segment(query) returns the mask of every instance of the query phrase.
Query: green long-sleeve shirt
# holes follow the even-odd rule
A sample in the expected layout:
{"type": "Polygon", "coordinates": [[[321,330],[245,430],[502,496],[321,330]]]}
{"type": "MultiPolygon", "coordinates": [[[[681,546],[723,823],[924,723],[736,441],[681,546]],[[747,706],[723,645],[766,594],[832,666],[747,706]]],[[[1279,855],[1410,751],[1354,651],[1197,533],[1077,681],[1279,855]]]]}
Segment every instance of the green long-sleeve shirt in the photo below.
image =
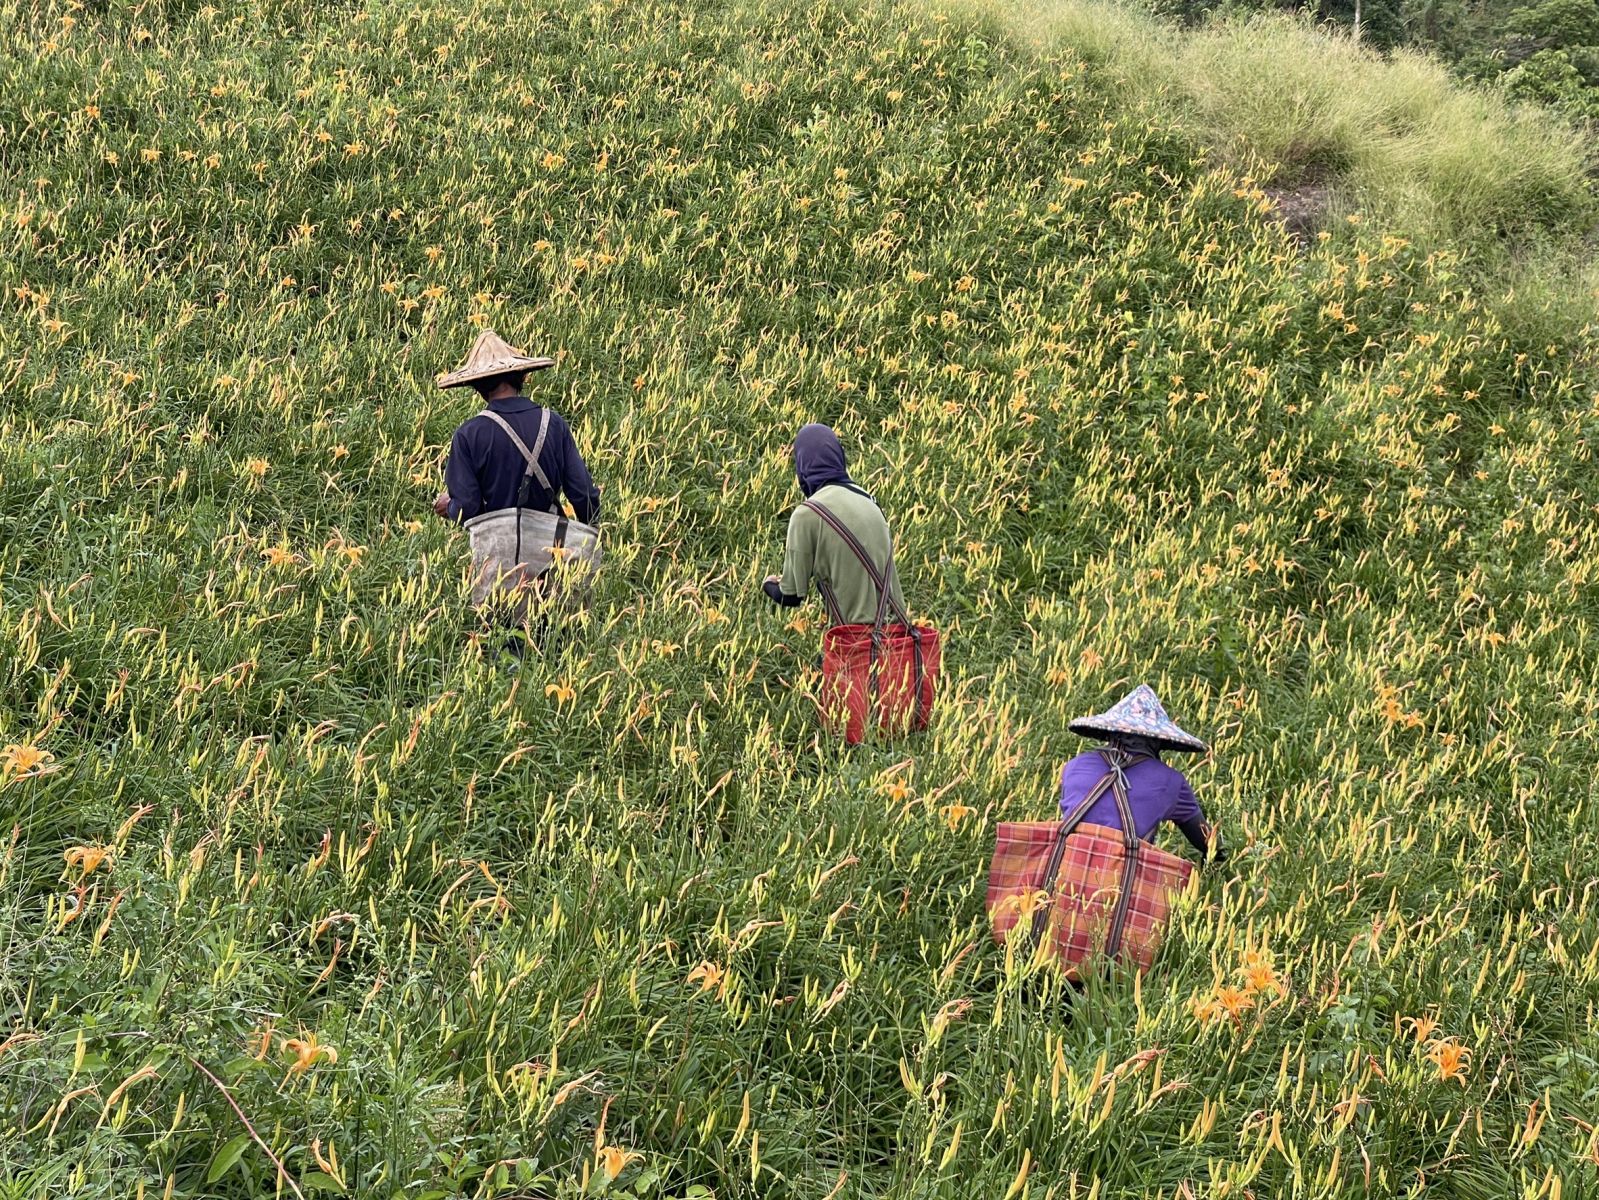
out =
{"type": "MultiPolygon", "coordinates": [[[[794,510],[788,526],[781,591],[790,597],[808,596],[813,579],[825,598],[830,590],[838,609],[828,615],[837,623],[873,623],[879,603],[879,589],[850,547],[812,510],[802,504],[794,510]]],[[[876,503],[864,494],[840,485],[830,485],[820,488],[810,499],[825,506],[857,539],[880,571],[888,563],[891,541],[888,525],[876,503]]],[[[903,609],[904,601],[897,573],[890,578],[891,599],[903,609]]],[[[890,607],[884,621],[893,624],[897,621],[890,607]]]]}

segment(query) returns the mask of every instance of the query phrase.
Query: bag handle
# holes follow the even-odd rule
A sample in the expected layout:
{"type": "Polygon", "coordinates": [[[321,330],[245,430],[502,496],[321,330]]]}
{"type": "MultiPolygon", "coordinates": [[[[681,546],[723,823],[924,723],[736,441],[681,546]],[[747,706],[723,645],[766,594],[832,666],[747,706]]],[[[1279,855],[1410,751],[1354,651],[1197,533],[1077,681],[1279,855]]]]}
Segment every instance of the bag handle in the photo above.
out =
{"type": "MultiPolygon", "coordinates": [[[[1069,814],[1062,820],[1041,881],[1041,888],[1047,892],[1053,891],[1069,836],[1082,823],[1090,809],[1112,787],[1113,777],[1108,771],[1069,814]]],[[[1036,948],[1047,929],[1051,914],[1050,905],[1044,904],[1034,913],[1030,936],[1030,948],[1036,948]]]]}
{"type": "Polygon", "coordinates": [[[525,469],[518,496],[518,509],[525,507],[526,491],[530,478],[535,478],[551,498],[551,511],[558,517],[563,514],[556,497],[556,490],[539,463],[539,457],[547,437],[550,420],[550,410],[543,407],[534,446],[530,449],[501,414],[485,409],[476,415],[488,418],[504,432],[525,460],[525,469]]]}
{"type": "Polygon", "coordinates": [[[880,632],[887,611],[892,610],[897,619],[919,639],[919,635],[902,605],[892,597],[890,582],[895,576],[893,549],[890,540],[886,571],[880,571],[872,561],[868,553],[853,533],[829,508],[813,499],[803,501],[803,507],[809,508],[836,534],[840,537],[860,562],[880,592],[879,603],[873,629],[880,632]]]}

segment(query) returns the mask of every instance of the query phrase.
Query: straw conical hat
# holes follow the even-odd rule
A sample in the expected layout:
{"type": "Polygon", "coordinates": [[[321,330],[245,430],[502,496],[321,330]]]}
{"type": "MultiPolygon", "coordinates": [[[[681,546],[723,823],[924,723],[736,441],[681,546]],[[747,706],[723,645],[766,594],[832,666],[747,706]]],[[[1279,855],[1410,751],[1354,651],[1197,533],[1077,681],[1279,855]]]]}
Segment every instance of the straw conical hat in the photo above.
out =
{"type": "Polygon", "coordinates": [[[1191,752],[1204,752],[1209,748],[1202,740],[1184,731],[1171,720],[1154,691],[1147,685],[1141,684],[1104,714],[1076,719],[1068,726],[1072,732],[1085,736],[1105,736],[1121,734],[1143,737],[1166,749],[1191,752]]]}
{"type": "Polygon", "coordinates": [[[480,333],[462,366],[437,378],[439,389],[448,389],[498,375],[528,372],[555,366],[553,358],[526,356],[509,345],[492,330],[486,329],[480,333]]]}

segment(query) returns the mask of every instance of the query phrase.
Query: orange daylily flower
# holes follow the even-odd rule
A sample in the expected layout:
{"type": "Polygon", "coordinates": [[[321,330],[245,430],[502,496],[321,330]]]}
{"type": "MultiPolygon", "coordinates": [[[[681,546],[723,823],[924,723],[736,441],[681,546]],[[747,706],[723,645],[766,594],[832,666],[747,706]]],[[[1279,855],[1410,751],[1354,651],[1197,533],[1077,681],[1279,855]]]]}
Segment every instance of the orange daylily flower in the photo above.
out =
{"type": "Polygon", "coordinates": [[[955,832],[963,819],[973,814],[977,811],[974,807],[962,804],[950,804],[942,807],[940,811],[947,826],[951,832],[955,832]]]}
{"type": "Polygon", "coordinates": [[[726,976],[726,969],[710,961],[702,961],[689,974],[685,982],[690,984],[700,982],[699,993],[703,993],[712,989],[719,989],[723,986],[726,976]]]}
{"type": "Polygon", "coordinates": [[[1013,898],[1019,913],[1023,918],[1030,917],[1040,907],[1046,905],[1050,902],[1050,893],[1042,889],[1038,889],[1020,894],[1013,898]]]}
{"type": "Polygon", "coordinates": [[[294,1057],[288,1068],[288,1076],[303,1074],[319,1061],[325,1061],[332,1065],[338,1062],[338,1054],[334,1047],[320,1043],[316,1035],[313,1031],[302,1038],[283,1039],[280,1044],[280,1050],[294,1057]]]}
{"type": "Polygon", "coordinates": [[[596,1161],[608,1182],[613,1182],[630,1163],[642,1159],[642,1155],[635,1151],[626,1151],[612,1144],[596,1150],[596,1161]]]}
{"type": "Polygon", "coordinates": [[[102,846],[76,846],[65,851],[64,858],[68,869],[75,866],[79,868],[83,877],[87,877],[103,865],[109,863],[114,856],[110,847],[102,846]]]}
{"type": "Polygon", "coordinates": [[[1242,1014],[1254,1007],[1254,1000],[1246,991],[1228,986],[1223,986],[1216,989],[1215,1000],[1235,1022],[1242,1014]]]}
{"type": "Polygon", "coordinates": [[[1419,1044],[1428,1040],[1439,1027],[1439,1022],[1432,1017],[1424,1016],[1404,1019],[1401,1024],[1405,1026],[1409,1026],[1413,1033],[1415,1042],[1419,1044]]]}
{"type": "Polygon", "coordinates": [[[1259,963],[1248,968],[1243,972],[1244,980],[1244,990],[1249,994],[1253,995],[1271,991],[1281,996],[1286,990],[1282,980],[1271,966],[1265,963],[1259,963]]]}
{"type": "Polygon", "coordinates": [[[54,755],[31,744],[14,744],[6,745],[0,753],[0,767],[7,773],[20,777],[40,773],[53,761],[54,755]]]}
{"type": "Polygon", "coordinates": [[[1209,1024],[1220,1020],[1226,1015],[1226,1011],[1213,995],[1194,996],[1190,1003],[1194,1018],[1201,1024],[1209,1024]]]}
{"type": "Polygon", "coordinates": [[[1459,1081],[1462,1087],[1467,1086],[1467,1075],[1470,1051],[1457,1043],[1452,1039],[1433,1041],[1427,1058],[1437,1066],[1440,1081],[1455,1079],[1459,1081]]]}

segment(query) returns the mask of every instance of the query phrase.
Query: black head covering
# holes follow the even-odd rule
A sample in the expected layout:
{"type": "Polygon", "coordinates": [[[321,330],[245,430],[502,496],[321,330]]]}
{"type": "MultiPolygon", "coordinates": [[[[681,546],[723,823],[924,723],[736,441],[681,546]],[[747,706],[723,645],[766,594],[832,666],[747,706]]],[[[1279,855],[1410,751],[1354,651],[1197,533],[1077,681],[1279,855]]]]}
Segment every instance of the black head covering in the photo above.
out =
{"type": "Polygon", "coordinates": [[[794,456],[796,473],[802,494],[808,498],[821,488],[830,484],[851,484],[843,449],[834,431],[828,426],[814,423],[803,426],[796,436],[794,444],[794,456]]]}
{"type": "Polygon", "coordinates": [[[1105,734],[1105,741],[1108,746],[1131,755],[1144,755],[1159,760],[1161,747],[1158,742],[1148,737],[1122,733],[1105,734]]]}

